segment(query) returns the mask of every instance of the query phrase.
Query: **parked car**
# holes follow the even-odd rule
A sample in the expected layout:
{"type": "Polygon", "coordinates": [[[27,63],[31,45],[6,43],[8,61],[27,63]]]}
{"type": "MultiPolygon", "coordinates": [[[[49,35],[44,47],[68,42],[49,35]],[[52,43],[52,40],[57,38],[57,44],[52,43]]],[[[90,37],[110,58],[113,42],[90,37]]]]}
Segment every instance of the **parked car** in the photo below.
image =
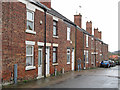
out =
{"type": "Polygon", "coordinates": [[[116,61],[116,63],[115,61],[116,65],[120,65],[120,61],[116,61]]]}
{"type": "Polygon", "coordinates": [[[115,61],[111,61],[113,62],[113,66],[117,66],[116,65],[115,61]]]}
{"type": "Polygon", "coordinates": [[[101,62],[100,67],[105,67],[109,68],[110,66],[110,62],[107,60],[105,60],[101,62]]]}
{"type": "Polygon", "coordinates": [[[108,60],[110,64],[110,68],[111,66],[112,68],[113,64],[112,60],[108,60]]]}
{"type": "Polygon", "coordinates": [[[112,67],[116,65],[114,61],[110,60],[108,60],[110,64],[111,68],[112,67]]]}

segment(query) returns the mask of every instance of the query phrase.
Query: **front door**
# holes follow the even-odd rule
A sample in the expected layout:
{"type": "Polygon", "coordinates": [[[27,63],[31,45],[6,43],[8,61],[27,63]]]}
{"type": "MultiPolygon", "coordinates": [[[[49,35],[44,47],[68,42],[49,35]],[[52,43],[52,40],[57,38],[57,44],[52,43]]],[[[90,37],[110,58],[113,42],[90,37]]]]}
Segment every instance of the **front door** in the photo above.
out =
{"type": "Polygon", "coordinates": [[[49,67],[50,68],[49,64],[50,54],[50,50],[48,46],[46,49],[46,76],[49,76],[49,69],[50,71],[49,67]]]}
{"type": "Polygon", "coordinates": [[[72,49],[72,71],[74,71],[74,49],[72,49]]]}
{"type": "Polygon", "coordinates": [[[38,78],[41,78],[42,76],[42,48],[39,48],[38,51],[38,78]]]}

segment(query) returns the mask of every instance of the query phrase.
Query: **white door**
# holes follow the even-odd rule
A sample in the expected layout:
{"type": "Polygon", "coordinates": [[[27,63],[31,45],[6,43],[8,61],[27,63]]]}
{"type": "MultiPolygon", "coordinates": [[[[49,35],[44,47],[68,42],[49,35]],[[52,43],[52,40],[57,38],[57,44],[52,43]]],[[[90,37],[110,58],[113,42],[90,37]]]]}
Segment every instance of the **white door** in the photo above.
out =
{"type": "Polygon", "coordinates": [[[72,71],[74,71],[74,49],[72,49],[72,71]]]}
{"type": "Polygon", "coordinates": [[[42,48],[38,49],[38,78],[41,78],[42,76],[42,48]]]}
{"type": "Polygon", "coordinates": [[[50,68],[49,64],[50,52],[50,50],[48,46],[46,49],[46,76],[49,76],[49,66],[50,68]]]}

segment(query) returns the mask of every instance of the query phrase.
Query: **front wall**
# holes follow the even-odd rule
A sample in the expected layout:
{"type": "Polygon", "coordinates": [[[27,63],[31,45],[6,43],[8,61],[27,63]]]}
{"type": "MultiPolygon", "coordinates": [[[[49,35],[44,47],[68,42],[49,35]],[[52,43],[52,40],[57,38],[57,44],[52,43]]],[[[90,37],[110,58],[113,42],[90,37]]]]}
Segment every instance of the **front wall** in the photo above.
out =
{"type": "Polygon", "coordinates": [[[13,66],[14,64],[18,64],[18,71],[19,69],[18,73],[19,77],[25,76],[24,75],[24,73],[20,73],[24,70],[25,62],[25,32],[24,34],[25,30],[25,25],[26,19],[25,21],[26,15],[26,11],[25,7],[26,7],[24,4],[20,3],[15,3],[5,2],[7,3],[3,3],[3,12],[4,10],[3,15],[4,15],[3,18],[3,37],[2,35],[3,39],[3,43],[2,41],[3,45],[2,47],[3,51],[3,74],[2,72],[3,76],[3,80],[6,81],[6,80],[9,81],[11,76],[13,75],[13,66]]]}
{"type": "MultiPolygon", "coordinates": [[[[2,72],[4,82],[9,82],[12,76],[13,79],[14,68],[14,64],[17,64],[18,66],[18,80],[24,80],[33,79],[37,77],[38,75],[38,47],[37,42],[44,42],[44,23],[45,23],[44,19],[44,12],[40,11],[36,9],[34,15],[34,27],[36,34],[37,35],[27,33],[25,32],[26,30],[26,5],[22,3],[18,2],[19,3],[4,3],[3,6],[4,15],[3,20],[3,47],[3,74],[2,72]],[[26,46],[25,41],[35,41],[34,50],[34,64],[36,67],[36,69],[31,70],[27,71],[25,70],[26,64],[26,46]],[[41,25],[40,22],[41,21],[43,22],[41,25]]],[[[61,20],[59,18],[58,23],[58,38],[53,38],[53,16],[49,15],[47,15],[46,24],[47,24],[46,33],[47,43],[51,43],[50,52],[50,74],[53,74],[54,72],[54,67],[52,64],[53,54],[52,56],[53,43],[58,44],[58,57],[57,55],[58,61],[58,66],[55,66],[59,72],[60,72],[63,67],[65,71],[69,71],[71,70],[72,54],[72,48],[76,49],[75,48],[75,30],[74,26],[71,26],[71,39],[72,43],[69,42],[71,41],[67,41],[67,24],[61,20]],[[67,50],[68,46],[70,49],[70,63],[71,64],[67,65],[67,50]]],[[[43,64],[43,69],[44,67],[44,62],[43,64]]],[[[44,56],[43,59],[44,61],[44,56]]],[[[44,73],[43,71],[42,74],[44,73]]]]}
{"type": "MultiPolygon", "coordinates": [[[[7,2],[9,3],[3,3],[3,15],[4,15],[2,20],[3,26],[2,25],[3,29],[2,39],[3,37],[2,46],[3,50],[2,51],[3,66],[2,71],[3,69],[2,74],[3,78],[2,78],[4,82],[9,81],[10,81],[11,77],[13,78],[14,63],[18,65],[18,80],[22,80],[33,79],[37,77],[38,75],[38,47],[37,42],[44,42],[44,25],[45,21],[44,12],[40,11],[36,9],[34,14],[35,16],[34,28],[36,33],[36,35],[26,33],[26,5],[22,3],[18,2],[19,3],[13,3],[7,2]],[[35,41],[34,50],[34,64],[36,67],[36,69],[27,71],[25,71],[26,63],[26,46],[25,41],[35,41]],[[42,24],[40,24],[40,21],[42,21],[42,24]]],[[[67,23],[66,23],[60,19],[58,19],[58,38],[53,37],[53,16],[47,14],[46,25],[47,25],[46,29],[46,33],[47,43],[49,43],[51,44],[50,49],[50,74],[54,74],[55,67],[58,70],[56,71],[61,72],[62,68],[64,68],[65,72],[70,71],[71,71],[72,67],[72,49],[74,48],[75,51],[75,31],[77,32],[76,35],[76,59],[81,58],[82,62],[82,67],[83,69],[84,59],[84,50],[88,50],[89,52],[89,64],[85,66],[88,67],[92,67],[91,64],[91,51],[94,52],[94,50],[91,50],[91,37],[89,37],[89,46],[90,47],[86,48],[86,38],[87,37],[83,37],[83,32],[79,31],[81,30],[76,30],[74,26],[70,25],[71,31],[71,41],[67,41],[67,23]],[[58,55],[57,57],[58,65],[54,66],[52,62],[53,58],[53,44],[58,44],[58,49],[57,53],[58,55]],[[70,48],[70,64],[67,64],[67,48],[70,48]]],[[[103,59],[105,60],[109,58],[107,58],[108,50],[108,45],[104,45],[103,43],[103,50],[102,48],[103,55],[103,59]]],[[[99,55],[96,55],[96,57],[99,61],[99,55]]],[[[76,67],[74,68],[77,68],[77,62],[75,63],[76,67]]],[[[42,63],[43,67],[41,68],[44,68],[44,63],[42,63]]],[[[41,71],[43,71],[42,74],[44,73],[44,70],[41,71]]],[[[98,52],[100,55],[99,49],[98,52]]],[[[95,45],[94,48],[95,50],[95,45]]],[[[43,59],[44,61],[44,56],[43,59]]]]}
{"type": "MultiPolygon", "coordinates": [[[[84,60],[84,49],[83,42],[84,44],[83,37],[83,32],[81,32],[81,31],[77,29],[77,40],[76,45],[77,43],[76,50],[76,61],[79,57],[82,61],[82,66],[81,66],[83,70],[84,60]]],[[[76,63],[76,69],[77,67],[77,61],[76,63]]]]}

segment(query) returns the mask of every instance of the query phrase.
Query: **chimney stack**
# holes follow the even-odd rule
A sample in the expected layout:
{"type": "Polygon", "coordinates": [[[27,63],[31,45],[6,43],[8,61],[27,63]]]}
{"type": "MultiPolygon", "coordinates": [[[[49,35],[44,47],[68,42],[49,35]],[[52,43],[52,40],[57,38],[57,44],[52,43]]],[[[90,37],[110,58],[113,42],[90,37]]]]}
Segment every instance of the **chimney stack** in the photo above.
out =
{"type": "Polygon", "coordinates": [[[46,7],[51,8],[51,0],[40,0],[40,3],[44,4],[46,7]]]}
{"type": "Polygon", "coordinates": [[[97,38],[99,38],[98,33],[98,27],[96,30],[94,27],[94,36],[97,38]]]}
{"type": "Polygon", "coordinates": [[[99,31],[99,39],[102,39],[102,33],[103,32],[99,31]]]}
{"type": "Polygon", "coordinates": [[[87,20],[86,25],[86,31],[92,35],[92,22],[90,21],[89,23],[87,20]]]}
{"type": "Polygon", "coordinates": [[[81,28],[82,28],[82,16],[79,12],[79,15],[74,15],[74,23],[77,25],[81,28]]]}

